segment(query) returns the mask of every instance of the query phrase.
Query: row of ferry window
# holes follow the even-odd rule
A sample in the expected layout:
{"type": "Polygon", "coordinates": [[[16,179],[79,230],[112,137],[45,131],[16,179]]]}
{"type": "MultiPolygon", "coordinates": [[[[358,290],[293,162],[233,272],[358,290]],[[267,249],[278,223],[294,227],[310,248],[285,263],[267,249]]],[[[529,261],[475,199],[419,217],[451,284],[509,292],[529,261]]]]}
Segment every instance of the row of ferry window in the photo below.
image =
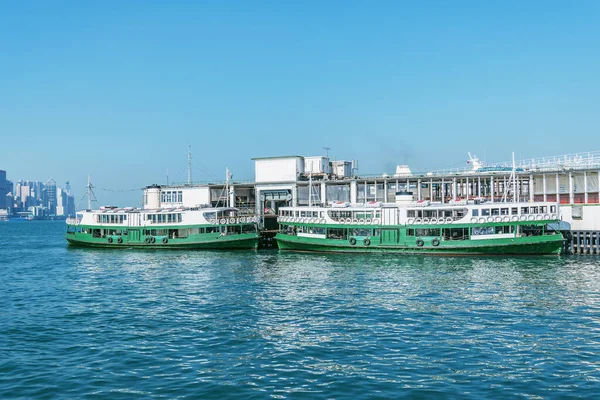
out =
{"type": "Polygon", "coordinates": [[[454,220],[458,220],[462,218],[467,215],[468,211],[466,208],[453,208],[449,209],[411,209],[407,210],[407,218],[451,218],[454,220]]]}
{"type": "Polygon", "coordinates": [[[175,223],[182,222],[182,214],[180,213],[161,213],[159,214],[146,214],[146,220],[147,220],[153,223],[175,223]]]}
{"type": "Polygon", "coordinates": [[[125,223],[123,222],[127,220],[127,215],[123,214],[100,214],[96,215],[96,222],[99,223],[109,223],[114,224],[125,223]]]}
{"type": "Polygon", "coordinates": [[[340,210],[328,210],[328,216],[334,220],[338,220],[342,218],[349,219],[349,218],[354,219],[368,219],[381,218],[381,212],[378,210],[360,210],[356,211],[340,210]]]}
{"type": "MultiPolygon", "coordinates": [[[[536,236],[553,233],[553,231],[545,231],[544,227],[536,225],[524,225],[514,226],[508,225],[506,226],[484,227],[460,228],[433,228],[407,229],[405,233],[407,237],[442,237],[446,240],[466,240],[473,236],[501,234],[512,234],[516,233],[523,236],[536,236]]],[[[285,226],[282,231],[289,235],[295,235],[299,233],[316,234],[326,235],[329,239],[346,239],[352,237],[377,237],[381,236],[381,229],[357,228],[325,228],[302,226],[298,227],[292,226],[285,226]]],[[[391,229],[395,231],[397,237],[398,229],[391,229]]]]}
{"type": "Polygon", "coordinates": [[[322,211],[308,211],[280,210],[280,216],[285,217],[296,217],[317,218],[323,218],[324,216],[324,212],[322,211]]]}
{"type": "MultiPolygon", "coordinates": [[[[142,235],[161,236],[167,236],[170,238],[185,238],[190,235],[194,235],[210,233],[222,233],[226,234],[243,233],[251,233],[256,232],[256,227],[253,225],[245,225],[241,226],[222,226],[191,228],[169,229],[142,229],[142,235]]],[[[67,233],[72,234],[76,233],[91,234],[96,238],[99,238],[109,236],[127,236],[131,230],[125,229],[109,229],[68,226],[67,233]]]]}
{"type": "MultiPolygon", "coordinates": [[[[510,215],[519,215],[519,207],[502,207],[500,208],[492,208],[472,209],[473,216],[487,216],[510,215]]],[[[520,207],[520,214],[544,214],[549,212],[554,213],[556,212],[556,208],[555,204],[550,206],[540,206],[520,207]]]]}
{"type": "Polygon", "coordinates": [[[182,203],[182,191],[162,191],[161,194],[161,202],[172,203],[182,203]]]}

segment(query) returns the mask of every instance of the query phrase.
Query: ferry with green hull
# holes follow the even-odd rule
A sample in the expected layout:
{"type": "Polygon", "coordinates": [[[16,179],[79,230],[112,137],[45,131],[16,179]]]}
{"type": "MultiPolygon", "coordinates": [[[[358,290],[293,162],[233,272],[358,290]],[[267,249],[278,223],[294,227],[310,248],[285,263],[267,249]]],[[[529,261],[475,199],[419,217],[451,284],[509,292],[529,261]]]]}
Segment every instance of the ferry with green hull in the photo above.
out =
{"type": "Polygon", "coordinates": [[[119,208],[110,206],[95,210],[78,211],[75,218],[67,218],[67,228],[66,239],[69,245],[76,246],[106,248],[171,249],[256,249],[259,238],[258,226],[259,218],[254,216],[241,215],[238,209],[229,207],[211,208],[190,208],[184,207],[151,209],[119,208]]]}
{"type": "Polygon", "coordinates": [[[458,200],[448,203],[433,204],[428,201],[414,201],[411,192],[397,192],[395,204],[374,202],[360,205],[339,202],[324,206],[281,207],[278,213],[279,233],[275,236],[279,248],[283,250],[330,252],[359,252],[452,255],[559,255],[562,249],[565,237],[558,231],[559,219],[558,204],[546,202],[486,202],[458,200]]]}

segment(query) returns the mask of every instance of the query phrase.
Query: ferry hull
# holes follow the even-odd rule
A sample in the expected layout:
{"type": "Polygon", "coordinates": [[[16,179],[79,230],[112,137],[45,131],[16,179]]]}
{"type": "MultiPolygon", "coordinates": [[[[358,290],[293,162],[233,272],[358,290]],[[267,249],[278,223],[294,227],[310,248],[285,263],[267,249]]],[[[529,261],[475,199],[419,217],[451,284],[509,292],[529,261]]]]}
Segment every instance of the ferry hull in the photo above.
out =
{"type": "Polygon", "coordinates": [[[251,250],[257,248],[259,237],[258,235],[237,235],[208,238],[201,240],[170,240],[166,243],[162,243],[160,240],[154,243],[136,242],[128,242],[118,243],[115,241],[108,243],[106,239],[94,238],[77,238],[69,235],[66,239],[69,245],[73,247],[107,248],[116,249],[144,249],[177,250],[251,250]]]}
{"type": "Polygon", "coordinates": [[[393,245],[371,244],[367,247],[361,244],[353,245],[339,240],[315,239],[309,240],[305,238],[289,237],[285,235],[276,235],[278,247],[283,250],[300,251],[329,252],[354,253],[388,253],[411,254],[448,255],[454,256],[471,255],[560,255],[564,240],[561,234],[551,238],[543,237],[519,238],[510,243],[487,241],[489,243],[481,243],[481,241],[472,241],[456,244],[451,242],[442,242],[437,246],[425,245],[421,247],[406,245],[393,245]]]}

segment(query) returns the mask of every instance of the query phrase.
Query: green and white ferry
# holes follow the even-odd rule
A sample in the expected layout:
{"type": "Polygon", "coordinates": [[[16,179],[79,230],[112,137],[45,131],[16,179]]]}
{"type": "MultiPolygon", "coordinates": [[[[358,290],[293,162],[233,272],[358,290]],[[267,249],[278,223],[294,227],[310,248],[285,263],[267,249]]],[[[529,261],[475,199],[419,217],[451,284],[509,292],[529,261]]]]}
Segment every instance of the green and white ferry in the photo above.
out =
{"type": "Polygon", "coordinates": [[[242,214],[239,209],[231,207],[189,207],[181,205],[181,191],[162,191],[160,186],[152,186],[145,189],[144,196],[144,208],[120,208],[112,206],[101,207],[97,210],[89,209],[77,212],[75,217],[67,219],[67,228],[66,239],[69,245],[76,246],[111,248],[170,249],[257,249],[259,237],[258,226],[260,218],[254,215],[242,214]]]}
{"type": "Polygon", "coordinates": [[[454,255],[559,255],[565,238],[558,230],[559,220],[558,204],[546,202],[487,202],[458,200],[447,203],[434,204],[427,201],[414,201],[411,192],[397,192],[396,203],[373,202],[360,205],[338,202],[325,207],[313,206],[281,207],[278,213],[279,232],[276,236],[278,247],[283,250],[337,252],[361,252],[454,255]]]}

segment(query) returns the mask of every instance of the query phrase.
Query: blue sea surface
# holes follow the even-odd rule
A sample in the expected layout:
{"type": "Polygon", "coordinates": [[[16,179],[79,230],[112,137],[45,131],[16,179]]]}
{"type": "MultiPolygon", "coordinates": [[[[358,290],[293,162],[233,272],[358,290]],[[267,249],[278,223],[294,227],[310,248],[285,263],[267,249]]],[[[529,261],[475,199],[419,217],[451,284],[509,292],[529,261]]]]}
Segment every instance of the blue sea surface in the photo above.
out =
{"type": "Polygon", "coordinates": [[[600,394],[600,257],[578,257],[466,258],[288,253],[275,250],[219,252],[205,251],[159,251],[79,249],[66,247],[64,222],[0,223],[0,398],[142,398],[274,398],[278,399],[407,398],[597,398],[600,394]]]}

